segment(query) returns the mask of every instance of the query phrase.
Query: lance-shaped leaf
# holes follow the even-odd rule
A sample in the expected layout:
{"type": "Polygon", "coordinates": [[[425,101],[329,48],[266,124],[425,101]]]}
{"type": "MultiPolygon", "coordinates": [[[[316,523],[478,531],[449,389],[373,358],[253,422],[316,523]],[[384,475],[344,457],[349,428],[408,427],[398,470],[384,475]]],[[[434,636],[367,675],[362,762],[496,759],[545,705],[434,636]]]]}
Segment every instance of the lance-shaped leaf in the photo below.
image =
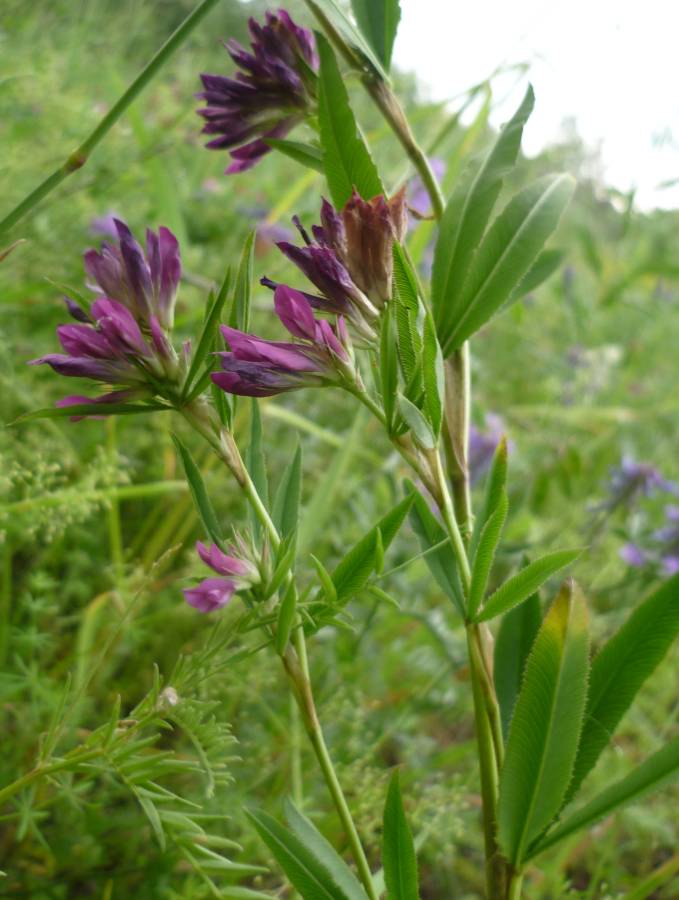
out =
{"type": "Polygon", "coordinates": [[[286,819],[291,830],[324,866],[329,871],[335,882],[348,898],[352,900],[365,900],[366,896],[364,889],[350,868],[307,817],[302,814],[290,801],[286,801],[284,805],[286,819]]]}
{"type": "Polygon", "coordinates": [[[541,623],[541,610],[538,594],[533,594],[528,600],[508,613],[502,619],[495,642],[493,669],[493,677],[500,710],[503,734],[506,740],[512,715],[523,678],[526,663],[541,623]]]}
{"type": "Polygon", "coordinates": [[[502,490],[495,509],[486,522],[481,532],[472,565],[471,582],[467,610],[469,619],[474,620],[483,601],[492,565],[506,519],[508,511],[508,499],[506,490],[502,490]]]}
{"type": "Polygon", "coordinates": [[[346,14],[338,0],[307,0],[307,4],[325,27],[325,20],[343,37],[353,54],[357,57],[357,61],[361,68],[371,69],[380,76],[382,80],[388,81],[388,75],[378,57],[367,40],[346,14]]]}
{"type": "Polygon", "coordinates": [[[388,548],[402,524],[413,502],[412,494],[403,499],[372,528],[343,558],[331,574],[337,595],[337,602],[343,603],[363,589],[372,573],[379,566],[381,554],[388,548]]]}
{"type": "Polygon", "coordinates": [[[611,785],[591,801],[567,817],[543,838],[537,841],[526,857],[531,858],[577,831],[589,826],[618,809],[662,786],[679,775],[679,738],[675,738],[671,743],[657,752],[620,780],[611,785]]]}
{"type": "Polygon", "coordinates": [[[352,8],[361,32],[387,71],[390,67],[394,42],[401,14],[399,0],[352,0],[352,8]]]}
{"type": "MultiPolygon", "coordinates": [[[[251,479],[264,505],[268,506],[269,498],[265,456],[262,444],[262,424],[258,401],[252,398],[251,405],[250,440],[245,455],[245,462],[251,479]]],[[[260,536],[262,528],[260,520],[251,508],[249,508],[250,518],[253,533],[256,537],[260,536]]]]}
{"type": "Polygon", "coordinates": [[[313,849],[295,833],[291,832],[266,813],[261,811],[250,810],[246,813],[262,839],[285,873],[291,883],[300,893],[305,900],[364,900],[364,894],[345,892],[336,882],[332,874],[313,849]]]}
{"type": "Polygon", "coordinates": [[[202,329],[194,350],[190,366],[185,381],[182,393],[183,399],[189,396],[196,377],[208,353],[213,346],[225,300],[229,291],[232,277],[230,266],[226,271],[221,287],[217,295],[209,297],[202,329]]]}
{"type": "Polygon", "coordinates": [[[474,524],[470,548],[471,559],[475,556],[481,534],[486,524],[495,511],[503,495],[506,491],[507,471],[507,442],[504,436],[500,441],[495,451],[490,471],[487,477],[483,502],[478,516],[474,524]]]}
{"type": "Polygon", "coordinates": [[[432,511],[426,499],[411,481],[406,480],[405,484],[414,499],[410,514],[410,522],[419,540],[423,553],[423,558],[431,573],[441,589],[454,603],[461,617],[465,619],[464,599],[455,556],[446,532],[432,511]]]}
{"type": "Polygon", "coordinates": [[[439,436],[441,427],[445,386],[442,352],[437,338],[435,326],[431,315],[428,311],[424,319],[423,339],[422,372],[424,391],[424,410],[435,436],[439,436]]]}
{"type": "Polygon", "coordinates": [[[279,655],[283,655],[287,646],[291,631],[295,620],[297,608],[297,591],[292,581],[288,586],[279,607],[276,626],[275,643],[276,650],[279,655]]]}
{"type": "Polygon", "coordinates": [[[538,180],[515,196],[495,221],[484,238],[474,258],[451,328],[441,335],[444,355],[448,355],[485,324],[497,310],[501,308],[524,278],[556,226],[573,193],[575,180],[569,175],[548,175],[538,180]]]}
{"type": "Polygon", "coordinates": [[[536,289],[555,273],[564,259],[564,252],[556,248],[546,250],[541,253],[526,275],[506,302],[512,304],[536,289]]]}
{"type": "Polygon", "coordinates": [[[273,521],[282,537],[286,537],[296,530],[298,524],[302,474],[301,470],[302,460],[301,446],[298,445],[293,457],[282,476],[273,503],[273,521]]]}
{"type": "Polygon", "coordinates": [[[297,162],[324,175],[323,158],[323,153],[318,147],[300,142],[280,139],[267,138],[266,142],[275,149],[297,162]]]}
{"type": "Polygon", "coordinates": [[[396,404],[398,385],[398,362],[392,306],[388,304],[382,316],[379,359],[380,369],[380,388],[387,429],[390,434],[394,433],[396,404]]]}
{"type": "Polygon", "coordinates": [[[389,786],[383,816],[383,850],[382,857],[385,881],[389,900],[419,900],[416,853],[412,835],[404,811],[401,794],[398,769],[392,776],[389,786]]]}
{"type": "Polygon", "coordinates": [[[207,533],[218,546],[223,546],[223,533],[218,519],[211,504],[208,493],[200,472],[189,451],[177,436],[173,434],[172,438],[181,460],[196,508],[207,533]]]}
{"type": "Polygon", "coordinates": [[[679,631],[679,574],[675,574],[636,608],[614,636],[603,647],[593,660],[585,723],[574,770],[573,780],[568,796],[573,796],[608,744],[613,733],[643,684],[665,656],[679,631]]]}
{"type": "Polygon", "coordinates": [[[533,109],[535,96],[530,85],[521,105],[510,121],[505,125],[484,161],[476,171],[465,175],[448,203],[443,217],[435,250],[432,274],[432,305],[441,343],[446,345],[460,309],[463,288],[474,255],[486,229],[505,177],[515,164],[519,150],[524,126],[533,109]]]}
{"type": "Polygon", "coordinates": [[[481,612],[475,619],[480,622],[489,620],[508,611],[530,597],[553,575],[574,561],[583,551],[579,549],[552,552],[530,563],[524,568],[506,581],[487,599],[481,612]]]}
{"type": "Polygon", "coordinates": [[[333,51],[328,42],[322,35],[318,34],[317,39],[320,59],[319,96],[319,124],[325,174],[334,204],[339,209],[348,202],[354,187],[365,200],[385,193],[378,172],[361,134],[351,108],[348,95],[333,51]]]}
{"type": "Polygon", "coordinates": [[[249,327],[253,272],[254,244],[257,230],[253,229],[248,235],[243,247],[236,276],[233,302],[229,319],[230,326],[242,331],[248,331],[249,327]]]}
{"type": "Polygon", "coordinates": [[[131,415],[164,411],[168,411],[172,408],[162,403],[151,402],[147,404],[107,403],[92,403],[72,404],[67,406],[43,408],[26,413],[13,420],[12,425],[28,421],[45,418],[50,419],[56,418],[87,417],[100,418],[104,415],[131,415]]]}
{"type": "Polygon", "coordinates": [[[504,765],[501,773],[498,809],[498,833],[501,850],[513,865],[520,865],[530,844],[544,831],[560,808],[568,787],[578,746],[586,700],[589,646],[586,609],[583,596],[572,582],[567,582],[552,605],[541,627],[526,665],[523,683],[511,723],[504,765]]]}

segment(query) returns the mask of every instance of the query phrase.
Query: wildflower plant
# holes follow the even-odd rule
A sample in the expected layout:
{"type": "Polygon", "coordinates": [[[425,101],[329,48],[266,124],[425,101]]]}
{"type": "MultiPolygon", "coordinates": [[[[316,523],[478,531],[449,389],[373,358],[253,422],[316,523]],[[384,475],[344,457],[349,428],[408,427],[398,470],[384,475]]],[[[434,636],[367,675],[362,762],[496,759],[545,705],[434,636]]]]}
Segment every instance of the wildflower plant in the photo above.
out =
{"type": "MultiPolygon", "coordinates": [[[[238,605],[239,615],[229,641],[257,632],[260,651],[277,655],[346,841],[351,861],[334,849],[295,804],[286,804],[286,825],[266,810],[250,809],[248,818],[291,884],[305,898],[369,899],[419,896],[416,854],[396,772],[383,804],[382,876],[372,870],[376,853],[364,845],[328,750],[314,695],[314,639],[321,629],[350,627],[347,604],[369,593],[384,595],[378,583],[390,545],[408,519],[418,541],[410,561],[423,558],[439,590],[446,618],[464,630],[474,711],[482,813],[484,888],[489,899],[522,897],[524,874],[549,849],[679,772],[679,742],[670,742],[597,796],[574,799],[642,685],[664,657],[679,629],[679,576],[673,576],[641,602],[614,636],[592,656],[586,595],[571,578],[554,591],[545,614],[537,592],[580,556],[581,548],[557,550],[529,560],[491,591],[493,566],[509,511],[507,440],[470,431],[470,359],[474,337],[551,272],[546,245],[568,204],[575,185],[569,175],[548,175],[521,189],[494,214],[504,185],[517,163],[523,129],[534,105],[531,88],[486,155],[460,174],[447,200],[393,90],[388,71],[399,16],[397,0],[353,1],[355,22],[329,0],[307,0],[319,31],[301,27],[283,10],[268,13],[263,25],[251,20],[252,49],[226,44],[239,73],[202,75],[201,112],[212,149],[231,152],[228,174],[239,176],[277,150],[325,176],[328,197],[318,198],[320,223],[307,228],[295,217],[301,242],[280,241],[277,248],[296,268],[291,284],[278,283],[258,272],[271,296],[271,325],[287,332],[281,340],[262,339],[249,330],[253,237],[207,300],[201,331],[178,347],[173,336],[174,308],[181,275],[180,248],[169,229],[148,230],[144,249],[121,220],[114,222],[118,239],[84,255],[92,303],[66,302],[74,323],[58,327],[62,350],[31,361],[103,386],[103,394],[68,394],[55,409],[31,414],[85,420],[110,415],[175,414],[206,442],[249,504],[251,523],[231,523],[231,535],[216,514],[200,468],[177,433],[173,439],[205,532],[196,554],[212,574],[183,593],[195,613],[218,617],[238,605]],[[343,390],[347,403],[366,407],[402,459],[402,496],[338,561],[319,558],[298,546],[303,460],[297,449],[271,498],[258,400],[288,391],[343,390]],[[349,102],[339,61],[360,80],[390,127],[428,200],[437,229],[430,281],[425,284],[409,253],[406,190],[377,169],[349,102]],[[240,397],[250,398],[250,441],[242,453],[234,425],[240,397]],[[472,511],[472,478],[478,473],[484,495],[472,511]],[[286,140],[296,125],[307,125],[308,142],[286,140]]],[[[177,676],[142,700],[128,729],[118,712],[84,744],[57,760],[49,756],[49,740],[35,769],[0,791],[4,803],[41,777],[105,764],[128,781],[158,835],[192,825],[164,806],[169,800],[133,743],[161,717],[187,728],[204,714],[180,703],[183,681],[177,676]]],[[[624,499],[654,482],[625,468],[611,488],[624,499]]],[[[52,188],[41,187],[4,221],[11,226],[52,188]]],[[[184,682],[212,670],[204,660],[193,668],[179,664],[184,682]]],[[[270,896],[246,889],[228,896],[270,896]]]]}

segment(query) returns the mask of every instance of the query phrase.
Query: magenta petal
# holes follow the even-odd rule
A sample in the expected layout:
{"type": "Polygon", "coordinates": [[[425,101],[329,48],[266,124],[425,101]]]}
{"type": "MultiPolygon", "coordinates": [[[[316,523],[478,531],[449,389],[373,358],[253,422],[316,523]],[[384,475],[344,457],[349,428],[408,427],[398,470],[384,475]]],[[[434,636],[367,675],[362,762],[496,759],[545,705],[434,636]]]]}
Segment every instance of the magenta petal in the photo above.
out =
{"type": "Polygon", "coordinates": [[[187,603],[202,613],[209,613],[221,608],[227,604],[235,592],[236,587],[233,581],[225,579],[206,579],[194,588],[184,590],[184,595],[187,603]]]}
{"type": "Polygon", "coordinates": [[[196,545],[196,549],[203,562],[219,574],[223,575],[244,576],[250,574],[250,566],[241,560],[223,553],[214,543],[208,546],[198,540],[196,545]]]}
{"type": "Polygon", "coordinates": [[[304,338],[312,341],[315,339],[316,323],[310,305],[303,293],[282,284],[276,287],[274,294],[274,303],[277,315],[290,333],[300,338],[304,338]]]}

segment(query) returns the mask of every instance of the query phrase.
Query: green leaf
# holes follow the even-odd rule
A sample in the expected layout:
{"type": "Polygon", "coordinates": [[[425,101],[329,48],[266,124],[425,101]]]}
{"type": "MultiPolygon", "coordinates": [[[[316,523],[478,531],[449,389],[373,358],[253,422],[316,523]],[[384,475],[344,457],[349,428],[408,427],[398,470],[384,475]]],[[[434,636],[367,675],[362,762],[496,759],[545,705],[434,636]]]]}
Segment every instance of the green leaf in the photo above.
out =
{"type": "Polygon", "coordinates": [[[300,893],[305,900],[353,900],[352,896],[346,894],[336,883],[327,869],[297,836],[286,829],[272,817],[262,811],[249,810],[245,812],[260,836],[287,876],[290,882],[300,893]]]}
{"type": "Polygon", "coordinates": [[[538,180],[515,196],[497,218],[487,233],[476,254],[451,326],[439,331],[445,356],[460,347],[464,341],[481,328],[506,301],[524,278],[548,238],[554,230],[573,193],[575,180],[569,175],[548,175],[538,180]]]}
{"type": "Polygon", "coordinates": [[[531,843],[544,831],[560,808],[570,781],[584,714],[589,663],[589,643],[584,598],[572,582],[567,582],[550,609],[541,627],[527,662],[523,683],[511,722],[505,760],[501,775],[497,818],[500,847],[511,863],[520,866],[531,843]]]}
{"type": "Polygon", "coordinates": [[[328,186],[335,206],[340,209],[347,203],[354,187],[365,200],[385,192],[377,170],[359,130],[350,105],[348,95],[333,51],[324,36],[318,34],[317,38],[320,60],[319,97],[319,121],[321,142],[323,150],[323,163],[328,186]]]}
{"type": "Polygon", "coordinates": [[[569,816],[532,847],[526,858],[531,858],[577,831],[589,826],[627,804],[660,787],[679,774],[679,738],[675,738],[672,742],[654,754],[620,780],[611,785],[591,801],[569,816]]]}
{"type": "Polygon", "coordinates": [[[506,490],[503,490],[492,514],[482,529],[473,561],[468,604],[468,617],[472,620],[476,619],[477,612],[483,602],[491,569],[508,511],[508,499],[506,490]]]}
{"type": "Polygon", "coordinates": [[[571,563],[581,555],[582,549],[553,551],[530,563],[523,569],[503,583],[487,600],[481,612],[475,619],[479,622],[489,620],[508,611],[530,597],[553,575],[571,563]]]}
{"type": "Polygon", "coordinates": [[[381,326],[379,362],[380,368],[380,386],[382,401],[388,433],[393,434],[396,399],[398,387],[398,362],[393,315],[391,305],[387,305],[383,314],[381,326]]]}
{"type": "MultiPolygon", "coordinates": [[[[262,443],[262,428],[261,417],[258,402],[253,397],[251,405],[250,442],[245,454],[245,463],[250,476],[258,494],[264,505],[268,507],[269,500],[265,458],[262,443]]],[[[249,508],[250,518],[253,534],[258,538],[261,534],[261,524],[253,510],[249,508]]]]}
{"type": "Polygon", "coordinates": [[[394,42],[401,14],[399,0],[352,0],[352,8],[361,32],[387,71],[390,67],[394,42]]]}
{"type": "Polygon", "coordinates": [[[510,304],[516,302],[527,294],[532,292],[552,276],[561,264],[564,258],[564,252],[556,248],[542,251],[531,268],[507,301],[510,304]]]}
{"type": "Polygon", "coordinates": [[[343,892],[346,897],[352,900],[366,900],[366,894],[362,886],[350,868],[308,818],[303,815],[290,801],[286,800],[284,805],[286,818],[290,828],[296,836],[307,848],[319,862],[323,864],[332,877],[335,883],[343,892]]]}
{"type": "Polygon", "coordinates": [[[474,257],[485,231],[505,178],[515,164],[520,146],[523,128],[533,109],[535,96],[530,85],[518,110],[500,133],[495,143],[476,172],[465,176],[449,201],[443,216],[435,249],[432,273],[432,306],[442,345],[446,345],[461,311],[460,304],[464,285],[474,257]]]}
{"type": "Polygon", "coordinates": [[[334,583],[330,574],[320,560],[312,554],[310,554],[311,559],[317,574],[327,601],[331,605],[336,605],[338,598],[336,589],[334,583]]]}
{"type": "Polygon", "coordinates": [[[445,385],[442,353],[439,344],[433,319],[430,313],[426,313],[424,322],[423,343],[422,372],[424,389],[425,410],[435,436],[440,434],[442,419],[445,385]]]}
{"type": "Polygon", "coordinates": [[[253,229],[248,235],[243,247],[236,276],[234,296],[229,323],[232,327],[248,332],[250,320],[250,312],[253,272],[254,244],[257,230],[253,229]]]}
{"type": "Polygon", "coordinates": [[[406,394],[409,399],[419,399],[423,389],[422,378],[422,339],[417,327],[420,304],[416,276],[400,244],[394,243],[393,249],[394,269],[394,306],[397,334],[397,347],[400,364],[406,386],[406,394]]]}
{"type": "Polygon", "coordinates": [[[282,537],[286,537],[296,530],[298,524],[302,473],[302,448],[298,445],[292,460],[285,470],[283,474],[274,499],[272,512],[274,523],[282,537]]]}
{"type": "Polygon", "coordinates": [[[484,498],[480,512],[474,526],[470,547],[471,559],[475,556],[482,530],[489,519],[493,514],[506,490],[507,472],[507,443],[504,436],[500,441],[495,451],[490,471],[486,483],[484,498]]]}
{"type": "Polygon", "coordinates": [[[348,17],[337,0],[310,0],[309,5],[316,14],[320,13],[324,17],[328,19],[330,24],[340,33],[354,53],[358,56],[361,66],[380,75],[382,79],[388,81],[388,76],[379,59],[361,32],[348,17]]]}
{"type": "Polygon", "coordinates": [[[281,603],[279,604],[275,638],[275,645],[277,653],[282,656],[284,654],[295,619],[297,610],[297,593],[294,584],[290,583],[281,603]]]}
{"type": "Polygon", "coordinates": [[[387,549],[401,526],[413,502],[411,495],[403,499],[372,528],[343,558],[332,573],[332,578],[337,594],[338,602],[343,603],[356,594],[364,587],[379,561],[379,548],[387,549]]]}
{"type": "Polygon", "coordinates": [[[182,462],[193,500],[207,534],[218,546],[222,546],[224,538],[222,530],[209,498],[202,476],[189,451],[177,436],[173,434],[172,439],[182,462]]]}
{"type": "Polygon", "coordinates": [[[573,796],[604,750],[617,726],[632,703],[638,691],[665,656],[679,631],[679,574],[672,577],[633,611],[627,620],[593,659],[585,724],[575,766],[569,797],[573,796]]]}
{"type": "Polygon", "coordinates": [[[383,816],[383,851],[382,856],[388,900],[419,900],[416,854],[412,835],[404,812],[399,781],[399,771],[395,770],[389,785],[383,816]]]}
{"type": "Polygon", "coordinates": [[[541,624],[541,610],[538,594],[535,593],[519,606],[509,612],[502,619],[495,642],[493,670],[493,677],[500,710],[503,734],[506,740],[512,715],[521,684],[526,662],[541,624]]]}
{"type": "Polygon", "coordinates": [[[416,441],[423,449],[434,449],[436,445],[436,438],[431,426],[420,410],[405,396],[399,394],[398,399],[399,410],[411,431],[416,441]]]}
{"type": "Polygon", "coordinates": [[[232,276],[231,268],[228,267],[218,294],[209,298],[201,332],[195,347],[190,365],[182,391],[182,399],[187,398],[190,394],[196,377],[214,343],[225,300],[230,288],[232,276]]]}
{"type": "Polygon", "coordinates": [[[266,138],[265,142],[274,148],[295,161],[324,175],[323,154],[320,148],[312,145],[294,141],[270,138],[266,138]]]}
{"type": "Polygon", "coordinates": [[[411,481],[406,480],[405,485],[414,499],[410,514],[410,522],[419,540],[421,548],[427,554],[423,558],[432,575],[446,596],[453,601],[461,617],[465,619],[465,608],[456,559],[450,543],[442,543],[448,540],[447,534],[434,514],[425,498],[411,481]],[[434,546],[438,547],[435,551],[427,552],[434,546]]]}

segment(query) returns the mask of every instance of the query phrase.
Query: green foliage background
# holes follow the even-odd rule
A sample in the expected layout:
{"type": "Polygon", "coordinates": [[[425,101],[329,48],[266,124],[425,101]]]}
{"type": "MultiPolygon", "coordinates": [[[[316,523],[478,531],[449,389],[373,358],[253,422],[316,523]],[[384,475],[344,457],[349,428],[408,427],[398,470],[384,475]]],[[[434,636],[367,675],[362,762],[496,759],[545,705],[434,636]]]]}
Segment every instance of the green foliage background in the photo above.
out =
{"type": "MultiPolygon", "coordinates": [[[[280,879],[242,810],[253,803],[277,815],[295,770],[303,773],[304,808],[337,847],[343,845],[306,747],[294,748],[295,721],[276,660],[264,653],[233,661],[226,640],[231,613],[215,635],[215,619],[196,615],[182,600],[181,586],[200,570],[191,547],[201,534],[163,416],[76,424],[42,421],[0,430],[0,786],[30,770],[56,714],[60,753],[82,743],[108,721],[119,695],[124,717],[151,691],[158,721],[168,709],[154,693],[154,665],[169,685],[180,654],[199,653],[207,641],[225,641],[210,679],[188,678],[176,714],[204,703],[199,738],[176,721],[154,744],[184,762],[162,782],[198,807],[181,806],[210,835],[197,841],[233,860],[235,867],[186,860],[181,830],[168,828],[165,850],[113,758],[94,771],[43,779],[0,812],[0,897],[206,897],[235,896],[228,884],[275,890],[280,879]],[[211,748],[216,760],[200,769],[195,744],[212,746],[227,725],[239,741],[211,748]],[[271,865],[271,872],[253,873],[236,865],[271,865]],[[73,678],[62,713],[58,710],[69,672],[73,678]],[[217,763],[228,756],[229,781],[217,763]],[[209,772],[219,774],[209,797],[209,772]]],[[[608,470],[627,453],[677,481],[679,216],[675,211],[646,213],[590,176],[597,167],[574,136],[520,166],[511,190],[543,172],[566,169],[578,177],[577,195],[554,243],[565,251],[565,262],[548,283],[492,323],[474,342],[474,422],[483,428],[486,413],[502,414],[510,440],[510,516],[498,578],[524,553],[590,544],[573,570],[592,606],[595,638],[610,634],[657,576],[650,570],[630,570],[617,555],[625,537],[662,524],[664,496],[652,496],[603,516],[590,510],[604,496],[608,470]]],[[[55,348],[54,328],[63,318],[59,285],[83,286],[81,251],[100,240],[90,232],[91,219],[115,210],[135,229],[167,224],[181,240],[185,271],[176,323],[180,336],[196,333],[206,295],[259,219],[287,227],[293,212],[315,221],[322,178],[274,154],[243,178],[223,178],[224,155],[203,152],[194,98],[199,72],[232,70],[219,39],[245,36],[245,16],[262,12],[262,4],[221,3],[79,171],[14,231],[25,240],[0,267],[0,405],[3,422],[52,403],[66,391],[59,379],[24,362],[55,348]]],[[[354,632],[323,631],[312,643],[312,663],[331,749],[366,843],[377,848],[389,767],[403,763],[402,787],[418,847],[423,897],[477,897],[481,888],[478,799],[462,632],[420,561],[380,582],[399,608],[365,596],[351,605],[354,632]]],[[[71,151],[190,8],[189,0],[5,2],[0,13],[0,205],[7,211],[71,151]]],[[[374,424],[336,393],[305,391],[263,403],[270,475],[275,484],[301,435],[305,448],[302,542],[329,566],[398,498],[403,470],[374,424]]],[[[677,788],[670,788],[541,859],[542,873],[531,880],[531,897],[617,897],[675,855],[677,788]]],[[[625,772],[677,731],[676,650],[664,664],[586,786],[586,795],[625,772]]],[[[413,81],[401,77],[398,85],[420,139],[447,163],[447,193],[464,163],[490,140],[483,89],[463,127],[447,110],[419,102],[413,81]]],[[[373,150],[393,186],[405,173],[396,144],[356,85],[349,83],[373,150]]],[[[215,506],[227,526],[245,518],[241,502],[201,447],[195,445],[215,506]]],[[[259,237],[254,270],[275,278],[287,270],[276,250],[259,237]]],[[[417,537],[405,527],[388,554],[388,570],[417,553],[417,537]]],[[[254,326],[272,334],[269,292],[256,286],[254,326]]],[[[424,251],[429,223],[421,224],[412,252],[424,251]]],[[[671,880],[653,897],[677,896],[671,880]]],[[[244,436],[247,414],[243,405],[236,428],[244,436]]],[[[152,751],[140,746],[133,757],[142,761],[152,751]]]]}

